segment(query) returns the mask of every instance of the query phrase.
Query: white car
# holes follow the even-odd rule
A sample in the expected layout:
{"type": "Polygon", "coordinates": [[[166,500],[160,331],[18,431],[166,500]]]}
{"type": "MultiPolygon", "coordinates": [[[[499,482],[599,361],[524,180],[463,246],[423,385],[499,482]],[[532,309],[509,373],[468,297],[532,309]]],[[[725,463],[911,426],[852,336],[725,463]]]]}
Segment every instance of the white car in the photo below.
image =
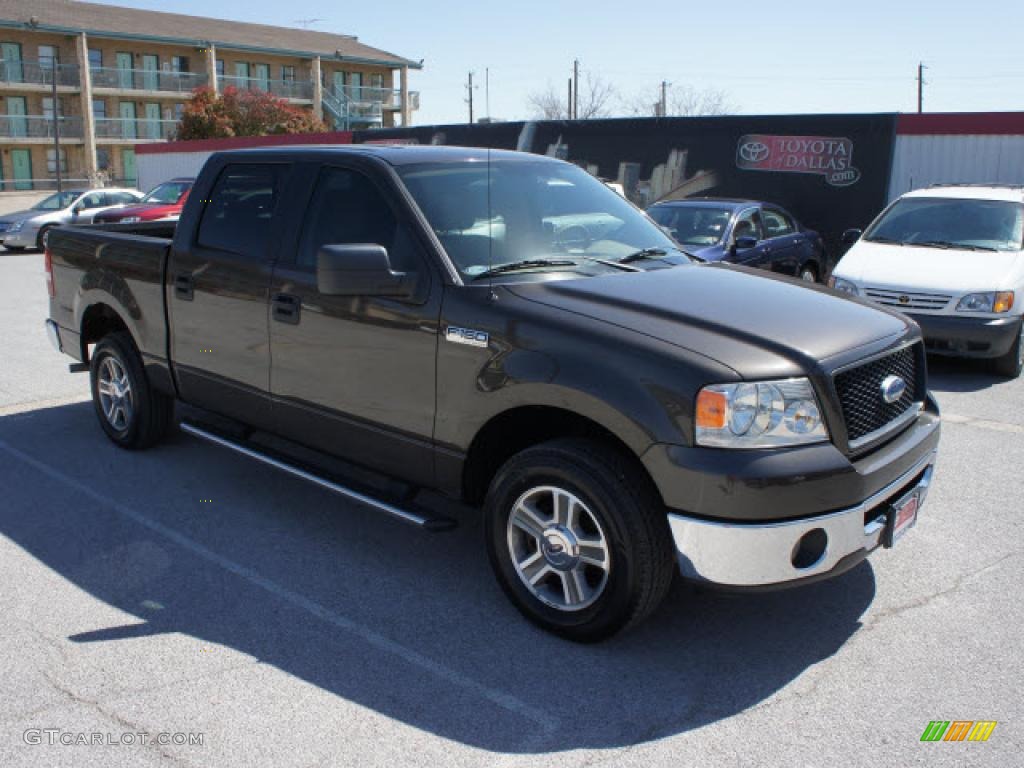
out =
{"type": "Polygon", "coordinates": [[[830,283],[834,288],[904,312],[920,324],[929,353],[991,359],[997,373],[1012,378],[1020,375],[1024,358],[1021,335],[1024,293],[1024,186],[940,185],[907,193],[888,206],[864,232],[852,229],[843,234],[844,242],[853,244],[834,269],[830,283]]]}
{"type": "Polygon", "coordinates": [[[71,189],[50,195],[29,209],[4,215],[0,219],[0,244],[10,250],[18,250],[43,247],[46,233],[51,227],[66,224],[79,224],[92,223],[95,215],[100,212],[138,202],[144,196],[140,190],[123,188],[98,188],[94,189],[71,189]]]}

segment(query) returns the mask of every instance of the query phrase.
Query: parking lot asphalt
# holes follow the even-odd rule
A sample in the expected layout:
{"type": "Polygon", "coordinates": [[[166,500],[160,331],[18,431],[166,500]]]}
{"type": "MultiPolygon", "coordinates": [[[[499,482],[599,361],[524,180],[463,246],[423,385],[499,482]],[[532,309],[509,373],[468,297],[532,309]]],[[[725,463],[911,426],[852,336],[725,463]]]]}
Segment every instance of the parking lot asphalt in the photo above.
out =
{"type": "Polygon", "coordinates": [[[932,360],[930,381],[946,417],[935,482],[917,526],[898,543],[838,579],[790,591],[737,596],[677,585],[657,614],[637,630],[597,646],[576,646],[532,628],[506,600],[489,572],[478,515],[455,509],[461,525],[449,534],[426,534],[180,433],[147,453],[122,452],[107,441],[94,420],[86,375],[72,375],[45,337],[46,300],[41,255],[0,255],[0,766],[18,766],[536,766],[1018,766],[1024,745],[1024,657],[1021,653],[1024,582],[1024,381],[1005,382],[973,364],[932,360]],[[930,720],[998,720],[986,743],[922,743],[919,738],[930,720]],[[159,734],[202,734],[202,744],[152,744],[159,734]],[[80,734],[101,734],[102,744],[76,744],[80,734]]]}

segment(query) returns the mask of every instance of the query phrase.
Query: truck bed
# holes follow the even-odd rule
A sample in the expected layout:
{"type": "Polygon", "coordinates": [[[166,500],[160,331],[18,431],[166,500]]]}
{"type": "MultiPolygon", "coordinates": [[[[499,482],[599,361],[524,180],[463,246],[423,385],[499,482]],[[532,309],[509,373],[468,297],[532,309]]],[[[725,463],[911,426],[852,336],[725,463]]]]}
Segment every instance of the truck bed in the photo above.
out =
{"type": "Polygon", "coordinates": [[[60,326],[65,348],[77,359],[83,359],[78,331],[82,327],[84,310],[97,313],[96,305],[109,305],[127,324],[146,361],[166,361],[167,335],[164,305],[164,286],[168,252],[177,222],[95,225],[57,228],[50,233],[47,254],[52,264],[55,295],[51,299],[51,317],[60,326]]]}

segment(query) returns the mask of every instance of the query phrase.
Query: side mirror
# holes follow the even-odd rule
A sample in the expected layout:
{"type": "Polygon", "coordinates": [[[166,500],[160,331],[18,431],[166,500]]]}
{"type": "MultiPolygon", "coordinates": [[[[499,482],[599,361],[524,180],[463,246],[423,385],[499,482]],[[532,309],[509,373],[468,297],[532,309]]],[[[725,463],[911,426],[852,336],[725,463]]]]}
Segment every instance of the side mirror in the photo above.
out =
{"type": "Polygon", "coordinates": [[[320,294],[340,296],[375,296],[407,298],[413,294],[414,274],[392,271],[387,250],[382,246],[375,244],[355,244],[347,245],[333,244],[322,246],[317,253],[317,284],[320,294]]]}
{"type": "Polygon", "coordinates": [[[858,241],[862,234],[862,229],[852,228],[844,231],[841,236],[841,242],[845,245],[852,245],[858,241]]]}
{"type": "Polygon", "coordinates": [[[78,215],[81,211],[85,210],[85,206],[84,202],[79,202],[73,207],[72,212],[73,215],[78,215]]]}

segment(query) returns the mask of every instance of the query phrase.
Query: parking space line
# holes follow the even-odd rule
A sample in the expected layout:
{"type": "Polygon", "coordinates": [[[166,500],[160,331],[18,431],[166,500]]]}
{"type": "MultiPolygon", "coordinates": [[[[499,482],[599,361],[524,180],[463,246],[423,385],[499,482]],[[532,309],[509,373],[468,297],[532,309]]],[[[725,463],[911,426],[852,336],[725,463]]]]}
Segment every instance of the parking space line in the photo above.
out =
{"type": "Polygon", "coordinates": [[[56,480],[185,549],[197,556],[230,572],[256,586],[329,624],[356,636],[379,650],[393,655],[412,665],[432,674],[444,681],[472,692],[513,714],[517,715],[539,726],[546,737],[560,727],[557,718],[527,704],[511,694],[485,685],[342,615],[334,612],[318,603],[263,576],[251,569],[219,554],[177,531],[141,513],[97,492],[75,479],[49,466],[1,440],[0,449],[52,479],[56,480]]]}
{"type": "Polygon", "coordinates": [[[947,423],[964,425],[988,430],[1018,434],[1024,434],[1024,425],[1015,424],[1007,422],[1003,422],[964,416],[943,412],[942,417],[943,421],[947,423]]]}

